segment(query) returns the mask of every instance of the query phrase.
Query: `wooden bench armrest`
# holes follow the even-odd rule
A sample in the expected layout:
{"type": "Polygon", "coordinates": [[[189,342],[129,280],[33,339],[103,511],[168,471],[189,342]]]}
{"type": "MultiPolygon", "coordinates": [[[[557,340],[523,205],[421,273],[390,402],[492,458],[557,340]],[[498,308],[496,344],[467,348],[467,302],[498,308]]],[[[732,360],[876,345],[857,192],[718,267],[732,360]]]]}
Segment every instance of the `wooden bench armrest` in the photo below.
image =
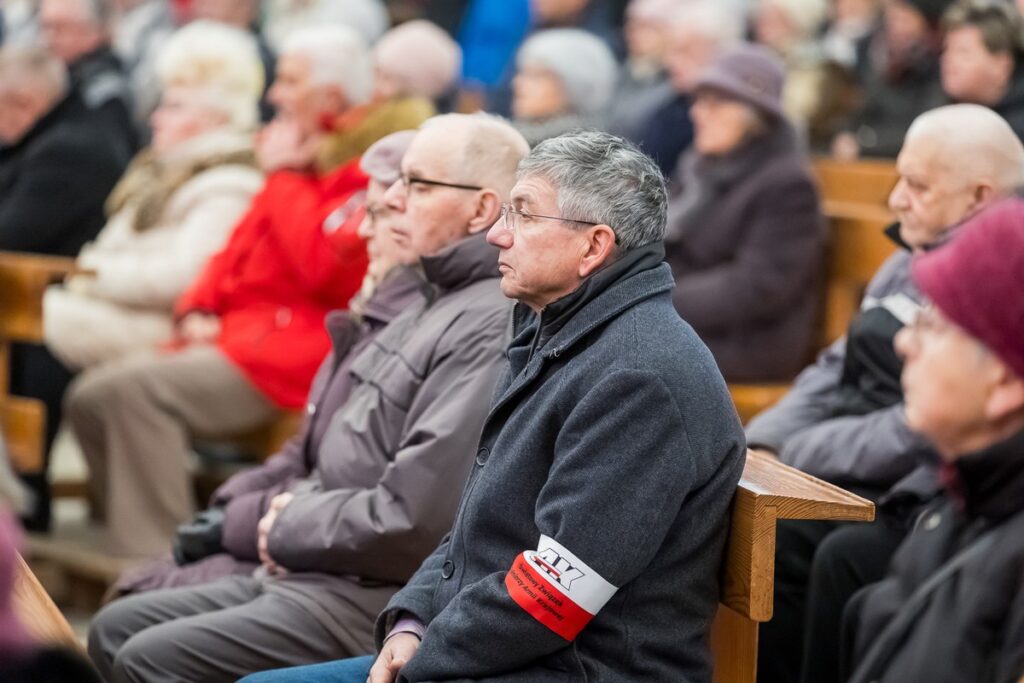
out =
{"type": "Polygon", "coordinates": [[[73,270],[75,262],[70,258],[6,252],[0,251],[0,338],[6,341],[40,342],[42,338],[42,294],[48,286],[61,281],[73,270]]]}
{"type": "Polygon", "coordinates": [[[772,617],[776,523],[778,519],[852,521],[870,521],[874,519],[874,505],[869,501],[783,464],[768,456],[748,451],[746,465],[734,499],[731,526],[722,576],[720,601],[741,615],[757,622],[769,621],[772,617]]]}
{"type": "Polygon", "coordinates": [[[729,383],[728,387],[735,407],[742,423],[746,424],[753,417],[775,404],[788,392],[792,385],[788,383],[763,384],[729,383]]]}

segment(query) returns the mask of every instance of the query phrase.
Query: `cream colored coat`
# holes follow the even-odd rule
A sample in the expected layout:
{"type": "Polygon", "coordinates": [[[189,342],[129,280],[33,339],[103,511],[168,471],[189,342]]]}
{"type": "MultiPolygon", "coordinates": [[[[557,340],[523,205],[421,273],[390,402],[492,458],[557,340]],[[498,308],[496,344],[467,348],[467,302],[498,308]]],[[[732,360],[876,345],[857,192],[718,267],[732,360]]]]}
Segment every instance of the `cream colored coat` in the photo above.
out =
{"type": "MultiPolygon", "coordinates": [[[[44,334],[47,346],[69,368],[82,369],[170,341],[172,328],[172,308],[175,301],[201,270],[209,258],[222,247],[263,182],[262,174],[254,167],[230,162],[203,170],[179,186],[169,197],[155,225],[139,233],[132,227],[136,207],[131,202],[112,216],[95,241],[85,246],[77,259],[78,269],[96,273],[71,277],[64,285],[48,288],[43,300],[44,334]]],[[[165,159],[165,163],[193,163],[198,159],[231,154],[251,146],[251,136],[220,132],[208,134],[179,146],[165,159]]]]}

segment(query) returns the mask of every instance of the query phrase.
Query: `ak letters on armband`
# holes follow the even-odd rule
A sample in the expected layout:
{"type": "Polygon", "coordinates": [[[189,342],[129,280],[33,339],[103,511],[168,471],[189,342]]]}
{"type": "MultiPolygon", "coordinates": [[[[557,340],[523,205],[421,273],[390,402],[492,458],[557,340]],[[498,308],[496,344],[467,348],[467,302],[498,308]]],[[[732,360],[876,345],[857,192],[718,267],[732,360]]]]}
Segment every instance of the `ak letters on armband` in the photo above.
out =
{"type": "Polygon", "coordinates": [[[505,578],[505,584],[511,598],[535,619],[566,640],[572,641],[618,590],[558,542],[546,536],[541,536],[537,550],[524,552],[517,556],[505,578]]]}

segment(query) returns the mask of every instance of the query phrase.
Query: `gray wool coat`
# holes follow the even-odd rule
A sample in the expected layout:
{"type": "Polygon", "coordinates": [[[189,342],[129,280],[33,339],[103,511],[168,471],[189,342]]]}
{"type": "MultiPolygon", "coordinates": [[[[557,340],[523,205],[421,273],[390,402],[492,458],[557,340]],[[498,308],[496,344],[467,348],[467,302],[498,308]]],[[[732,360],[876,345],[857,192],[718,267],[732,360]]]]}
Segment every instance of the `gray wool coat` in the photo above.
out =
{"type": "Polygon", "coordinates": [[[676,313],[671,302],[672,277],[660,244],[631,251],[584,283],[575,293],[547,307],[541,316],[517,306],[507,369],[485,423],[474,464],[453,529],[376,622],[378,647],[400,614],[410,613],[428,625],[417,655],[401,670],[401,681],[475,681],[537,683],[560,681],[711,681],[707,635],[718,604],[718,572],[726,536],[729,508],[744,461],[744,439],[725,384],[708,350],[676,313]]]}

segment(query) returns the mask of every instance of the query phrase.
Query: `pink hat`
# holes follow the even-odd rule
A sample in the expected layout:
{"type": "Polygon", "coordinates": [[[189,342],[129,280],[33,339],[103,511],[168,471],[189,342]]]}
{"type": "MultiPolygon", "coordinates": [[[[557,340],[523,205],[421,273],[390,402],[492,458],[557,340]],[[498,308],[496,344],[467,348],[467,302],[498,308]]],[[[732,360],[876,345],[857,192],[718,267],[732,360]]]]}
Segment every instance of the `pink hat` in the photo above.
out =
{"type": "Polygon", "coordinates": [[[999,202],[965,222],[951,241],[940,248],[917,257],[912,264],[912,277],[921,290],[944,315],[982,343],[1005,362],[1018,376],[1024,378],[1024,251],[1024,199],[1014,198],[999,202]]]}

